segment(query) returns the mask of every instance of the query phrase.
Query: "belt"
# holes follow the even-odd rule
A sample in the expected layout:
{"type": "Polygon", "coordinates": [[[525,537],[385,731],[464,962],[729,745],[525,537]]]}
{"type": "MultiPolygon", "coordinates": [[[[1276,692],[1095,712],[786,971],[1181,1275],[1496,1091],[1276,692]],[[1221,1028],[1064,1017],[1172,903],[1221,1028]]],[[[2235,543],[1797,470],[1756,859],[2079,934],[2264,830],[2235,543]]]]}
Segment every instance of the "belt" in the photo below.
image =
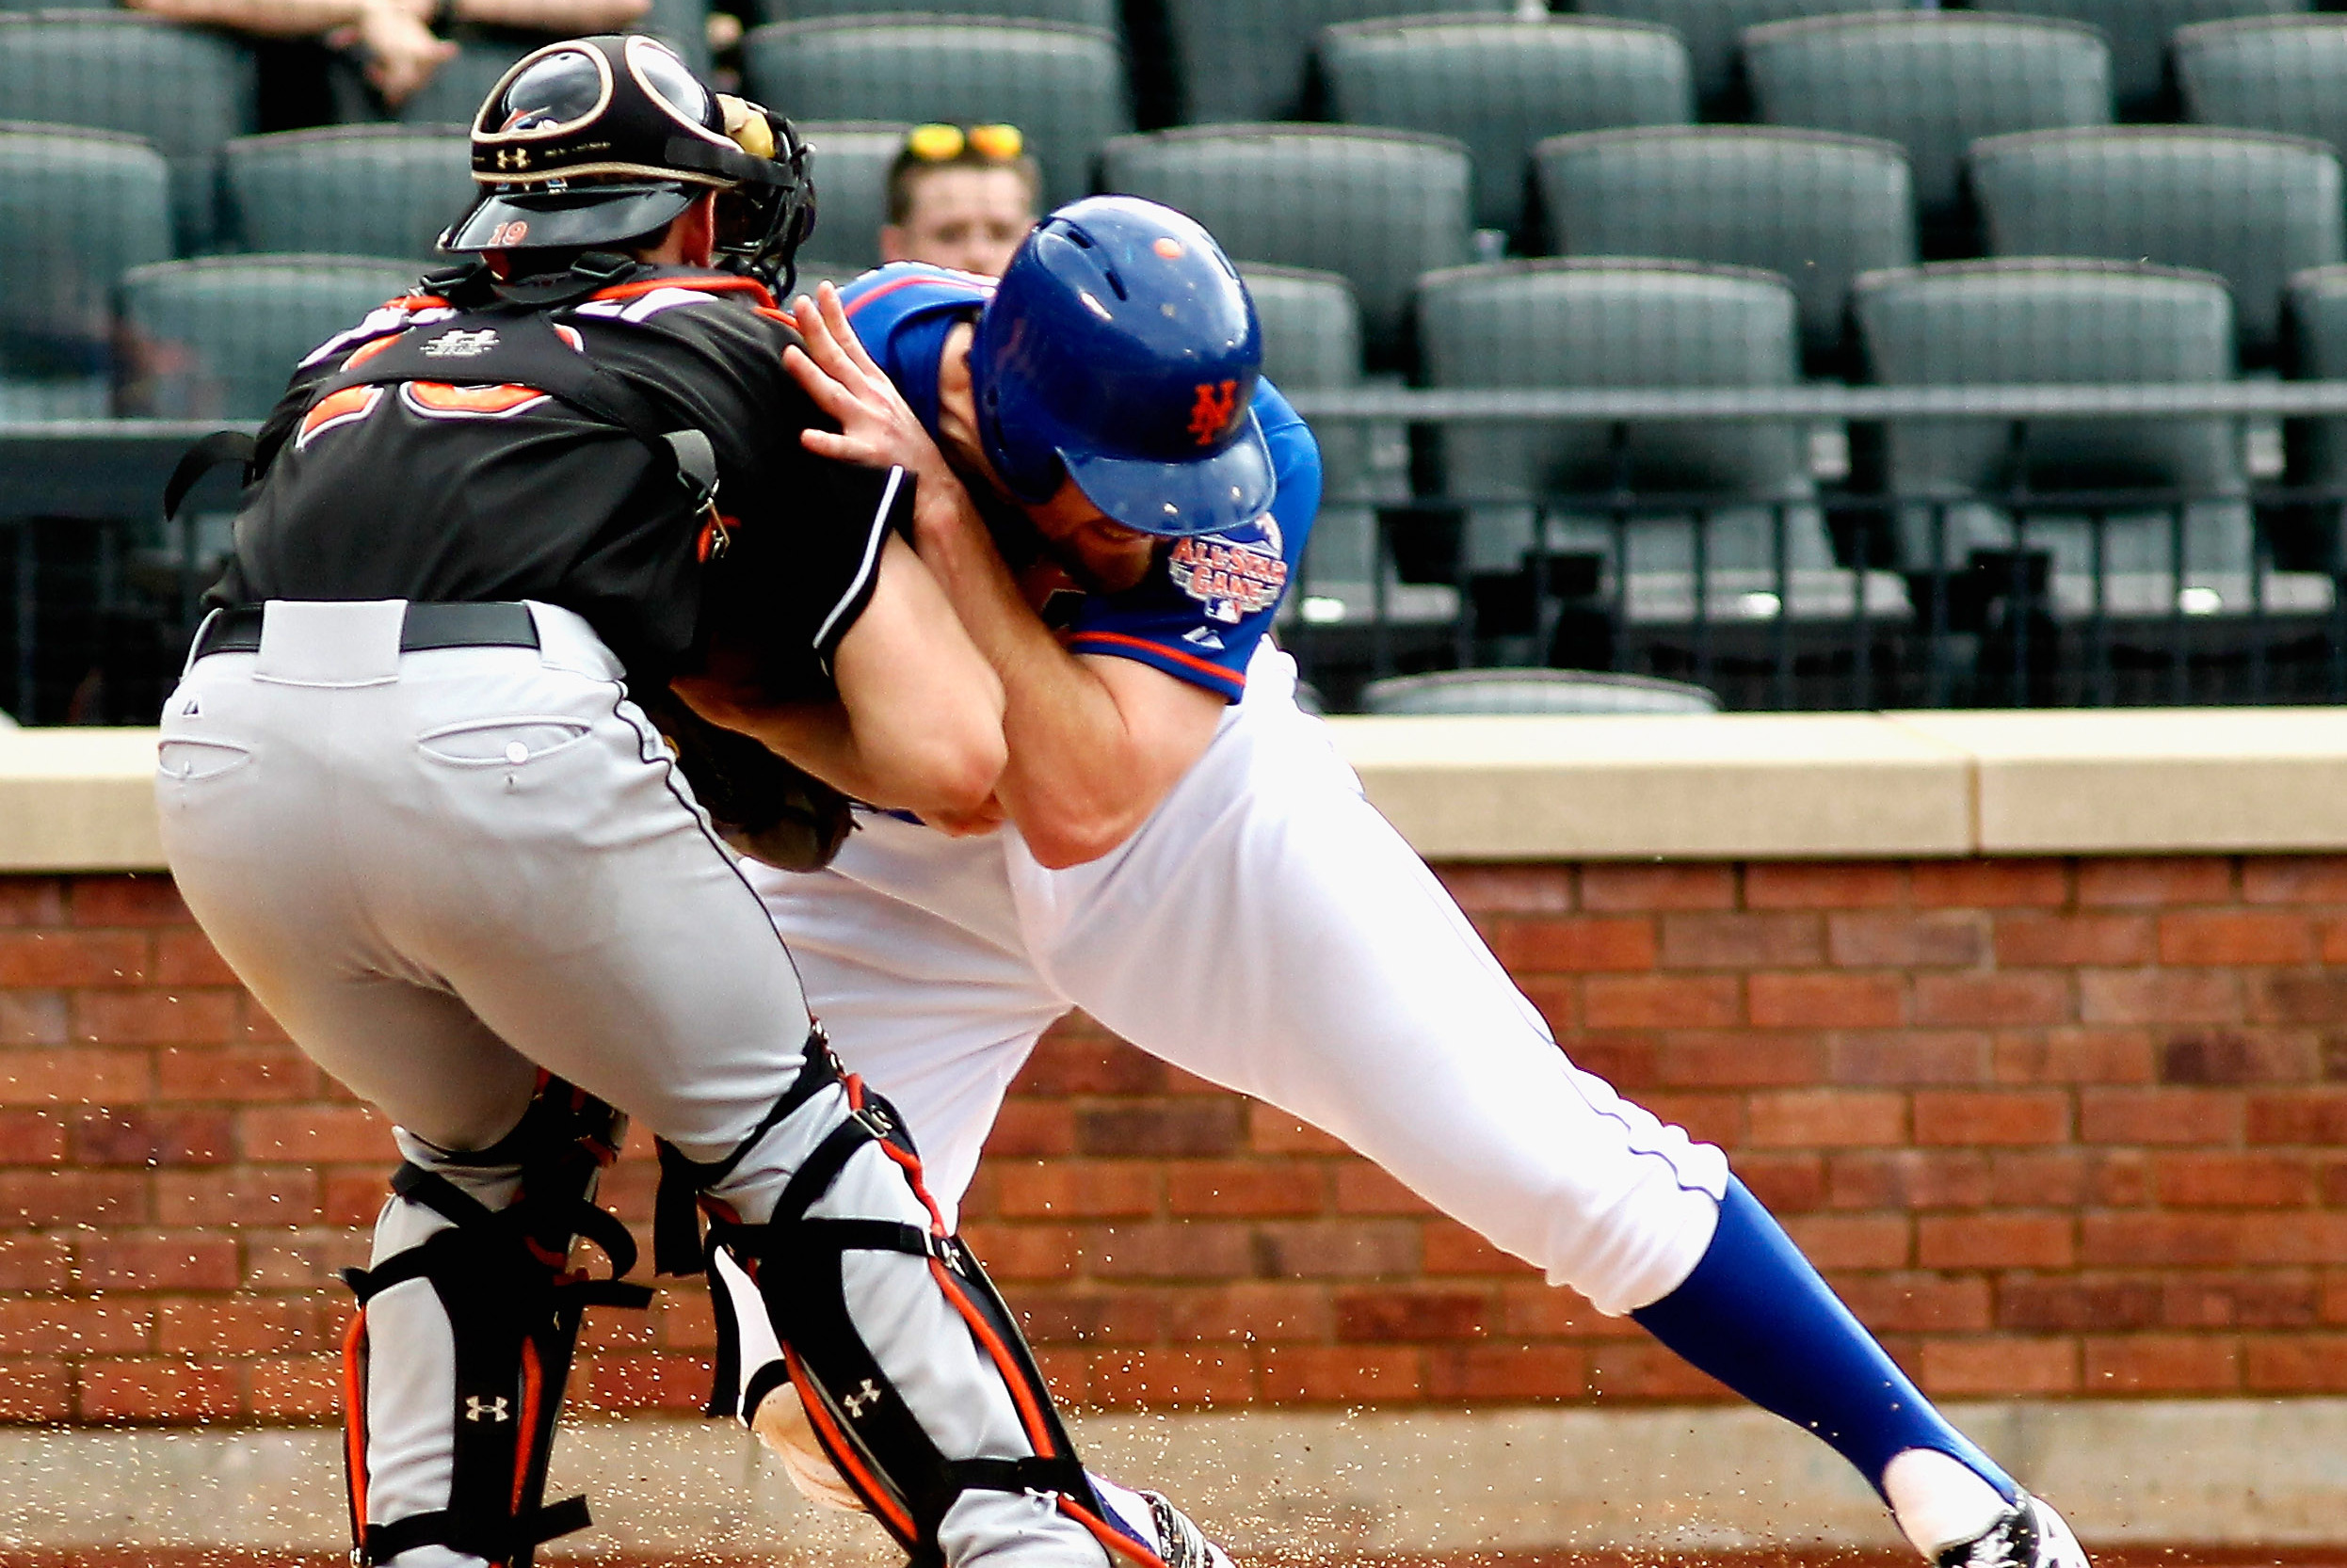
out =
{"type": "MultiPolygon", "coordinates": [[[[406,607],[399,645],[402,653],[465,647],[539,648],[539,637],[528,606],[521,601],[440,602],[410,601],[406,607]]],[[[239,605],[223,610],[205,620],[190,655],[194,660],[222,652],[257,652],[261,648],[265,610],[261,605],[239,605]]]]}

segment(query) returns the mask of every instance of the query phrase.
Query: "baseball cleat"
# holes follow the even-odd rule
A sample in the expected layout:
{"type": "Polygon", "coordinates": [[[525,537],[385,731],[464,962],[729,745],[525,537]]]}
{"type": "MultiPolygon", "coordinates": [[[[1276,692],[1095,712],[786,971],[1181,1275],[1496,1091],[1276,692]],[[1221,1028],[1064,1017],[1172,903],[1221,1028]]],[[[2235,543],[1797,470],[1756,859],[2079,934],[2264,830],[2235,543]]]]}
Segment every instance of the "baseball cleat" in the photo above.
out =
{"type": "Polygon", "coordinates": [[[1161,1494],[1145,1490],[1137,1494],[1148,1502],[1160,1556],[1168,1568],[1234,1568],[1222,1549],[1208,1539],[1199,1528],[1161,1494]]]}
{"type": "Polygon", "coordinates": [[[1935,1559],[1936,1568],[2090,1568],[2089,1560],[2068,1527],[2050,1506],[2026,1493],[1980,1536],[1943,1548],[1935,1559]]]}

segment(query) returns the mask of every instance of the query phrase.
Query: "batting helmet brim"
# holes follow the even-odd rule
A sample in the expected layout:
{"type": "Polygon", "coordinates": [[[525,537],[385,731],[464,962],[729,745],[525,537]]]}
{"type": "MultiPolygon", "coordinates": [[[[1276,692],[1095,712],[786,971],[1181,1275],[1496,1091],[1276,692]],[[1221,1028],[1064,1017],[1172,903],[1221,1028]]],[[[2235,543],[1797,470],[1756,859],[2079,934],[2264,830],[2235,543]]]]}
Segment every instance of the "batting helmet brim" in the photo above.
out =
{"type": "Polygon", "coordinates": [[[441,249],[454,253],[504,249],[571,249],[617,243],[653,233],[683,212],[706,188],[661,182],[579,185],[557,193],[539,189],[491,190],[440,238],[441,249]]]}
{"type": "Polygon", "coordinates": [[[1250,410],[1242,432],[1224,450],[1210,456],[1176,462],[1061,449],[1058,455],[1077,487],[1112,521],[1140,533],[1175,537],[1214,534],[1250,522],[1269,509],[1278,488],[1271,454],[1258,420],[1250,410]]]}

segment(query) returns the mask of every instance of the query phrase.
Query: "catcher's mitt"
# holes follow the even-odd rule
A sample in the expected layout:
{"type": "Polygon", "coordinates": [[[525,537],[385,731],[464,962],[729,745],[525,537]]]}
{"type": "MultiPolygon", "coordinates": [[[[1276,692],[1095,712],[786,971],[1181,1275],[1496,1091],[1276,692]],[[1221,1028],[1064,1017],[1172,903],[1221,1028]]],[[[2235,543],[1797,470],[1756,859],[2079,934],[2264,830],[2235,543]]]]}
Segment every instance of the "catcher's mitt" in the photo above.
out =
{"type": "Polygon", "coordinates": [[[660,692],[643,705],[667,739],[679,767],[723,840],[741,854],[783,870],[807,872],[829,864],[854,825],[849,798],[750,737],[708,722],[669,693],[660,692]]]}

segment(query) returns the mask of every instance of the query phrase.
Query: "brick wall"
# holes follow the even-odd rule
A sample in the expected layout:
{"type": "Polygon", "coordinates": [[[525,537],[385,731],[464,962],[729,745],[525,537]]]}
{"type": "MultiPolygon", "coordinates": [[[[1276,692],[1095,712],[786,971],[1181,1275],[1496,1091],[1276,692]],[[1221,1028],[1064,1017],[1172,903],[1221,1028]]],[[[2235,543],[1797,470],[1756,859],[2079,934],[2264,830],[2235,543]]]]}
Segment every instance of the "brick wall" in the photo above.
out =
{"type": "MultiPolygon", "coordinates": [[[[1583,1063],[1733,1154],[1742,1172],[1927,1388],[1949,1397],[2347,1392],[2347,858],[1447,868],[1451,885],[1583,1063]]],[[[322,1079],[232,982],[162,877],[0,878],[0,1419],[95,1421],[315,1420],[331,1411],[330,1352],[346,1309],[331,1271],[359,1260],[391,1156],[380,1123],[322,1079]]],[[[1176,1074],[1079,1022],[1047,1038],[1008,1105],[969,1207],[969,1233],[1027,1318],[1053,1378],[1072,1400],[1108,1406],[1690,1400],[1716,1392],[1642,1338],[1497,1254],[1310,1128],[1176,1074]]],[[[603,1409],[692,1405],[712,1336],[705,1301],[676,1288],[649,1320],[601,1312],[575,1390],[603,1409]]],[[[652,1171],[638,1147],[607,1191],[633,1222],[648,1219],[652,1171]]]]}

